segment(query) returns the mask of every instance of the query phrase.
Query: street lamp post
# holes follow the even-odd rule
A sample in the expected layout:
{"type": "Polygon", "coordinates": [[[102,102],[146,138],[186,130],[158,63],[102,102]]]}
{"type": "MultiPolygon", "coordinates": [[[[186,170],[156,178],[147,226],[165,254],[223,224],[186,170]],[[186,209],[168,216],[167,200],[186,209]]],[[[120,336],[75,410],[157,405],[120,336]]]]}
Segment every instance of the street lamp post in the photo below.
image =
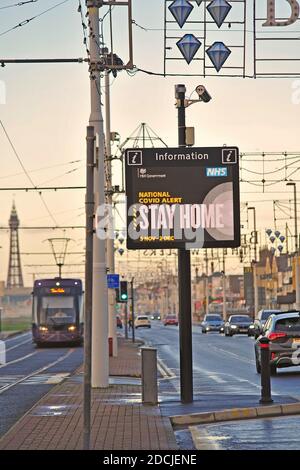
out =
{"type": "Polygon", "coordinates": [[[295,280],[296,300],[295,307],[297,310],[300,309],[300,269],[298,257],[299,253],[298,233],[297,216],[297,194],[296,183],[294,182],[289,182],[285,185],[289,186],[293,186],[294,200],[294,226],[295,248],[295,280]]]}
{"type": "Polygon", "coordinates": [[[247,211],[253,211],[253,217],[254,239],[254,259],[252,262],[253,279],[254,299],[254,318],[258,312],[259,308],[258,288],[257,275],[257,245],[256,214],[256,208],[254,207],[248,207],[247,211]]]}
{"type": "Polygon", "coordinates": [[[298,245],[299,247],[298,238],[297,217],[297,194],[296,183],[294,182],[289,182],[285,185],[289,186],[293,186],[294,200],[294,229],[295,247],[295,253],[298,253],[298,245]]]}
{"type": "Polygon", "coordinates": [[[248,207],[248,211],[253,211],[253,219],[254,237],[254,260],[256,263],[257,259],[257,237],[256,220],[256,208],[254,207],[248,207]]]}

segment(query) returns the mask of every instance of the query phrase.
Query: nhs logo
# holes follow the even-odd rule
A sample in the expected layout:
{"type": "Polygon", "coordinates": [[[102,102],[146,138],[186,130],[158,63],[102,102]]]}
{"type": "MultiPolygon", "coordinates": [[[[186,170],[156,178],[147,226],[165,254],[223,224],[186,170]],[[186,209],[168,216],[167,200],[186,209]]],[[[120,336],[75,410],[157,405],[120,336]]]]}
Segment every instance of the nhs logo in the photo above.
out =
{"type": "Polygon", "coordinates": [[[216,167],[214,168],[206,168],[206,177],[227,177],[228,172],[227,171],[227,167],[216,167]]]}

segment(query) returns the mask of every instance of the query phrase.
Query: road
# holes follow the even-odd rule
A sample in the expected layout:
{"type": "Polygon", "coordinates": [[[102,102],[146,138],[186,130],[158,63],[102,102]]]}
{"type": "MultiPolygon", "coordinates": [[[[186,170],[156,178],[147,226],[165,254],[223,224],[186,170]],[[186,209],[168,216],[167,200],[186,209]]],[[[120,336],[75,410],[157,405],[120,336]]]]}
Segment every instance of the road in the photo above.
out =
{"type": "Polygon", "coordinates": [[[0,366],[0,408],[1,412],[0,427],[0,437],[45,394],[56,384],[63,380],[82,363],[83,356],[81,347],[71,347],[47,348],[37,349],[32,342],[31,333],[27,333],[5,340],[6,350],[6,364],[0,366]]]}

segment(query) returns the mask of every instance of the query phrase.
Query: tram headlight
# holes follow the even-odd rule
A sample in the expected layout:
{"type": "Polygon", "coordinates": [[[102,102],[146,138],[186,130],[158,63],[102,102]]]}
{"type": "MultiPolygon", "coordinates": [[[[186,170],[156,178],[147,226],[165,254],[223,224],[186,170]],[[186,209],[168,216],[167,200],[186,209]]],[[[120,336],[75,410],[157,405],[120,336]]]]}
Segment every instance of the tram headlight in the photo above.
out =
{"type": "Polygon", "coordinates": [[[73,332],[76,330],[76,326],[73,325],[68,327],[68,331],[73,332]]]}
{"type": "Polygon", "coordinates": [[[48,330],[48,328],[44,326],[40,326],[39,329],[41,332],[47,332],[48,330]]]}

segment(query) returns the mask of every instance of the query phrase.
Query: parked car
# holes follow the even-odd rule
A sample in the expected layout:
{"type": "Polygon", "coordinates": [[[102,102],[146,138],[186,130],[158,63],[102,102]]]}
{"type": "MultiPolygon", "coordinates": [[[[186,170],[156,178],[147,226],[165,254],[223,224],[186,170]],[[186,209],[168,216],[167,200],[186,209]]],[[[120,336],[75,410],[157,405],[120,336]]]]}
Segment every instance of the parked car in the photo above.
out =
{"type": "Polygon", "coordinates": [[[122,320],[121,319],[119,315],[117,315],[116,318],[117,327],[119,328],[123,328],[122,320]]]}
{"type": "Polygon", "coordinates": [[[254,335],[256,340],[261,333],[262,333],[263,329],[264,326],[268,318],[273,314],[278,314],[282,313],[281,310],[275,309],[274,310],[268,309],[263,309],[258,312],[257,317],[254,322],[254,335]]]}
{"type": "Polygon", "coordinates": [[[173,325],[178,326],[178,320],[177,316],[173,314],[168,314],[170,315],[166,315],[163,321],[164,325],[165,326],[169,325],[173,325]]]}
{"type": "Polygon", "coordinates": [[[151,328],[151,322],[148,316],[142,315],[140,315],[136,317],[135,322],[134,324],[136,329],[142,327],[151,328]]]}
{"type": "Polygon", "coordinates": [[[248,337],[249,336],[253,334],[254,326],[251,319],[248,315],[231,315],[228,320],[225,324],[224,329],[225,336],[232,336],[235,334],[248,334],[248,337]]]}
{"type": "Polygon", "coordinates": [[[221,328],[224,324],[222,317],[218,314],[206,314],[203,321],[201,324],[202,329],[202,333],[204,334],[210,331],[216,331],[220,332],[221,328]]]}
{"type": "Polygon", "coordinates": [[[292,312],[281,312],[281,314],[272,314],[267,320],[263,328],[262,334],[260,335],[255,344],[255,351],[256,369],[258,373],[261,373],[261,350],[259,342],[262,337],[266,337],[269,339],[270,353],[270,365],[271,375],[275,375],[277,371],[277,368],[283,368],[293,366],[300,365],[298,349],[300,346],[300,311],[294,311],[292,312]]]}

